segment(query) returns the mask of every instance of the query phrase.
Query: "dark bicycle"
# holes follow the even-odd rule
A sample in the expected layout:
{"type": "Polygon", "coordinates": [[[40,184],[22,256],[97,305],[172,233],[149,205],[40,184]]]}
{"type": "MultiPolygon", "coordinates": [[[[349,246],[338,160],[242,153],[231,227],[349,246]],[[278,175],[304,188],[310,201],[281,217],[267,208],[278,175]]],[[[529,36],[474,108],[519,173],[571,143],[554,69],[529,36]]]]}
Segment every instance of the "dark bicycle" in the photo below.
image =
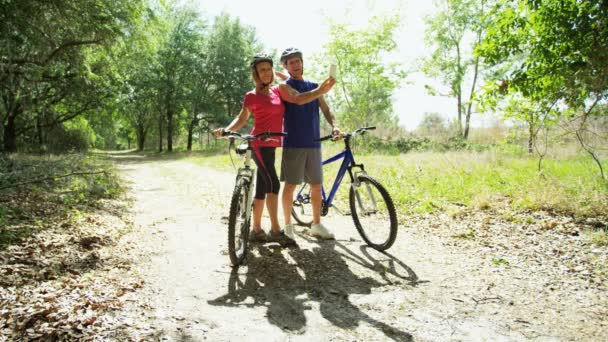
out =
{"type": "MultiPolygon", "coordinates": [[[[365,172],[364,165],[356,163],[351,148],[351,142],[357,135],[361,135],[370,130],[374,131],[375,127],[363,127],[343,135],[345,147],[344,151],[324,161],[323,166],[342,159],[342,163],[328,196],[323,186],[322,191],[322,206],[321,215],[325,217],[332,206],[333,201],[347,171],[351,181],[349,193],[349,201],[350,211],[356,228],[365,242],[374,249],[382,251],[391,247],[396,239],[398,225],[396,211],[392,199],[384,186],[365,172]]],[[[309,184],[305,183],[297,192],[293,203],[292,216],[301,225],[309,227],[312,223],[312,209],[310,189],[309,184]]],[[[329,134],[317,141],[323,141],[337,138],[329,134]]]]}
{"type": "Polygon", "coordinates": [[[251,164],[251,142],[257,139],[262,140],[267,140],[276,137],[286,136],[286,133],[280,132],[265,132],[254,135],[244,134],[231,131],[224,131],[222,136],[224,137],[241,139],[247,142],[239,145],[235,149],[237,154],[243,156],[244,160],[244,165],[237,170],[237,175],[231,201],[228,222],[228,250],[230,259],[233,266],[237,266],[243,263],[246,258],[248,249],[248,238],[250,229],[253,195],[254,169],[251,164]]]}

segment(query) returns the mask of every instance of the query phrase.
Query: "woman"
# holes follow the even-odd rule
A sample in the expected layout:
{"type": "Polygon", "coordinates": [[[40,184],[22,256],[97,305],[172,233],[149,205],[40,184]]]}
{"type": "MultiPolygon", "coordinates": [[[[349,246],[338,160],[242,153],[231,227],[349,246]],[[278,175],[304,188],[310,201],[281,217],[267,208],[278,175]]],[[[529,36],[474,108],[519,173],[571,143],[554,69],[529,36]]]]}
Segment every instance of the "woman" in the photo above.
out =
{"type": "MultiPolygon", "coordinates": [[[[269,131],[278,132],[283,131],[283,120],[284,106],[282,100],[297,104],[303,104],[314,100],[329,91],[336,81],[332,78],[328,78],[317,88],[311,91],[303,93],[298,92],[286,84],[271,86],[274,81],[273,61],[269,56],[263,55],[254,56],[250,65],[255,88],[246,93],[240,113],[227,127],[214,130],[214,134],[218,137],[222,135],[224,130],[238,131],[245,125],[250,115],[254,115],[254,123],[251,134],[255,134],[269,131]]],[[[294,240],[285,235],[281,229],[278,220],[278,196],[280,184],[275,167],[275,148],[281,146],[281,141],[277,140],[257,141],[252,143],[254,161],[257,165],[256,188],[253,206],[253,224],[249,239],[253,241],[277,241],[283,244],[295,244],[294,240]],[[265,202],[271,221],[271,230],[269,238],[261,227],[261,220],[265,202]]]]}

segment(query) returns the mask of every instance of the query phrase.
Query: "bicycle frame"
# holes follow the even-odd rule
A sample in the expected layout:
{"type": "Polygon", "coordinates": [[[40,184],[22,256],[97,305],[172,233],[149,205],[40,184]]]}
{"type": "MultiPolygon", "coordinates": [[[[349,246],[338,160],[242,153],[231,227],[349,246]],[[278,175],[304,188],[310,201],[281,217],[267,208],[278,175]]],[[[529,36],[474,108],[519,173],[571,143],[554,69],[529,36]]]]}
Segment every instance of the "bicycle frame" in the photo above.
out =
{"type": "Polygon", "coordinates": [[[322,198],[327,208],[330,207],[341,183],[347,171],[352,183],[357,179],[356,175],[353,175],[352,169],[355,167],[362,169],[357,173],[365,173],[363,164],[355,164],[354,156],[351,150],[349,142],[347,140],[345,150],[325,160],[322,164],[323,166],[337,161],[342,159],[342,163],[337,174],[328,197],[325,191],[325,189],[322,185],[322,198]]]}
{"type": "MultiPolygon", "coordinates": [[[[230,205],[230,211],[228,219],[228,253],[233,266],[241,265],[247,256],[248,243],[248,239],[250,231],[253,197],[253,182],[254,170],[252,163],[252,141],[256,139],[266,140],[274,136],[285,136],[284,132],[264,132],[253,135],[224,130],[220,133],[224,137],[230,137],[244,140],[247,144],[242,144],[236,147],[236,153],[244,159],[243,166],[238,168],[235,182],[235,186],[230,205]]],[[[233,139],[229,147],[233,146],[233,139]]]]}
{"type": "MultiPolygon", "coordinates": [[[[345,146],[344,150],[322,162],[322,166],[341,161],[337,174],[328,194],[325,188],[321,183],[321,216],[326,216],[332,206],[339,214],[351,216],[357,230],[365,242],[371,247],[380,251],[390,248],[395,241],[398,227],[397,215],[393,201],[388,192],[380,182],[367,174],[363,164],[356,164],[351,145],[352,138],[376,128],[372,126],[359,128],[352,132],[338,135],[329,135],[315,140],[315,141],[336,140],[343,137],[345,146]],[[349,212],[343,212],[334,206],[333,202],[347,171],[351,181],[349,188],[348,198],[349,212]],[[389,229],[383,229],[379,226],[383,226],[389,229]]],[[[315,218],[315,208],[311,198],[314,194],[310,185],[305,183],[300,187],[293,202],[291,214],[298,223],[303,226],[312,227],[315,218]]]]}
{"type": "Polygon", "coordinates": [[[252,159],[251,154],[252,152],[250,147],[248,147],[245,153],[244,158],[244,166],[238,169],[236,178],[238,183],[238,179],[245,179],[250,184],[247,198],[247,202],[245,203],[246,217],[249,218],[250,216],[253,200],[253,193],[251,185],[251,182],[253,182],[254,170],[251,166],[251,161],[252,159]]]}

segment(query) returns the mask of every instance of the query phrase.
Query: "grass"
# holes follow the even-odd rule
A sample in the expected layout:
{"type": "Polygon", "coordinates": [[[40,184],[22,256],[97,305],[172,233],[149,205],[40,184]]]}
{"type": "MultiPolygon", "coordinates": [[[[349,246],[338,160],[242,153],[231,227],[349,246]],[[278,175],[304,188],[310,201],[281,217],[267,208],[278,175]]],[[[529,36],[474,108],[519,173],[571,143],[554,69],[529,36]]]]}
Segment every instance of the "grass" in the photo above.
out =
{"type": "MultiPolygon", "coordinates": [[[[537,210],[547,210],[580,217],[605,216],[608,205],[608,182],[599,179],[596,165],[585,155],[543,160],[541,173],[537,168],[538,160],[506,149],[495,149],[481,152],[464,151],[458,152],[424,152],[395,155],[364,155],[355,153],[356,162],[363,163],[368,173],[379,180],[389,191],[400,214],[430,213],[445,210],[455,206],[465,206],[488,211],[499,202],[504,206],[506,202],[514,211],[537,210]]],[[[189,158],[198,164],[226,171],[233,170],[227,152],[217,154],[195,154],[189,158]]],[[[333,163],[324,169],[325,184],[326,188],[332,184],[340,163],[333,163]]],[[[324,156],[328,157],[341,149],[340,143],[324,145],[324,156]]],[[[342,186],[336,198],[346,204],[348,186],[342,186]]],[[[238,156],[232,154],[237,167],[242,164],[238,156]]],[[[278,150],[276,166],[280,170],[280,154],[278,150]]]]}
{"type": "Polygon", "coordinates": [[[495,201],[507,201],[515,210],[549,210],[580,216],[596,216],[605,214],[605,209],[608,205],[608,185],[595,174],[592,161],[581,158],[545,161],[543,171],[539,173],[536,167],[537,160],[533,158],[513,157],[495,152],[484,152],[415,153],[393,157],[373,156],[366,156],[359,158],[392,192],[393,198],[401,210],[409,212],[431,212],[445,208],[451,204],[459,204],[484,209],[490,209],[495,201]]]}
{"type": "Polygon", "coordinates": [[[602,230],[597,230],[599,231],[595,231],[588,233],[589,239],[592,243],[598,246],[604,247],[608,247],[608,231],[602,230]]]}

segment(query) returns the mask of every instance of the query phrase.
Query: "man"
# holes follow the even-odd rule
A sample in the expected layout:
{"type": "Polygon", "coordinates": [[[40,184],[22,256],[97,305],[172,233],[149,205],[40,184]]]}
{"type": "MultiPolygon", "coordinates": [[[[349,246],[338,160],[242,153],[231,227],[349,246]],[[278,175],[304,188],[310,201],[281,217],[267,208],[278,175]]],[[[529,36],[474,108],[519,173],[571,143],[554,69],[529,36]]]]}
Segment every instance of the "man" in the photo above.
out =
{"type": "MultiPolygon", "coordinates": [[[[323,175],[322,170],[321,143],[315,140],[320,138],[320,130],[319,107],[323,113],[326,120],[333,127],[333,134],[340,135],[340,131],[337,126],[334,118],[323,96],[306,104],[300,105],[285,101],[284,124],[284,129],[288,134],[283,141],[283,149],[281,173],[281,181],[285,181],[282,199],[285,221],[285,234],[294,239],[294,228],[291,222],[291,214],[293,203],[293,196],[297,185],[304,181],[310,184],[311,190],[311,201],[313,209],[313,223],[310,230],[310,234],[321,239],[333,239],[334,235],[320,222],[322,200],[321,191],[323,175]]],[[[304,92],[317,88],[317,84],[303,79],[303,54],[296,48],[288,48],[281,54],[281,63],[290,76],[286,83],[299,92],[304,92]]]]}
{"type": "MultiPolygon", "coordinates": [[[[284,101],[290,101],[297,104],[303,104],[316,99],[329,91],[335,83],[334,78],[328,78],[318,87],[307,92],[298,92],[286,84],[272,86],[274,80],[273,59],[265,54],[260,54],[253,57],[250,64],[252,79],[256,87],[245,94],[240,114],[225,128],[214,129],[214,133],[217,137],[221,137],[225,131],[237,131],[244,127],[250,116],[253,116],[253,128],[250,134],[255,134],[269,131],[273,132],[282,131],[284,108],[284,101]]],[[[278,205],[279,181],[275,168],[275,149],[280,145],[280,141],[273,140],[263,141],[256,141],[251,142],[253,154],[253,159],[257,167],[255,194],[253,204],[253,223],[249,238],[252,241],[276,241],[286,245],[294,245],[295,241],[280,229],[278,218],[278,205]],[[269,238],[261,226],[261,221],[265,202],[270,217],[271,225],[271,230],[269,238]]]]}

